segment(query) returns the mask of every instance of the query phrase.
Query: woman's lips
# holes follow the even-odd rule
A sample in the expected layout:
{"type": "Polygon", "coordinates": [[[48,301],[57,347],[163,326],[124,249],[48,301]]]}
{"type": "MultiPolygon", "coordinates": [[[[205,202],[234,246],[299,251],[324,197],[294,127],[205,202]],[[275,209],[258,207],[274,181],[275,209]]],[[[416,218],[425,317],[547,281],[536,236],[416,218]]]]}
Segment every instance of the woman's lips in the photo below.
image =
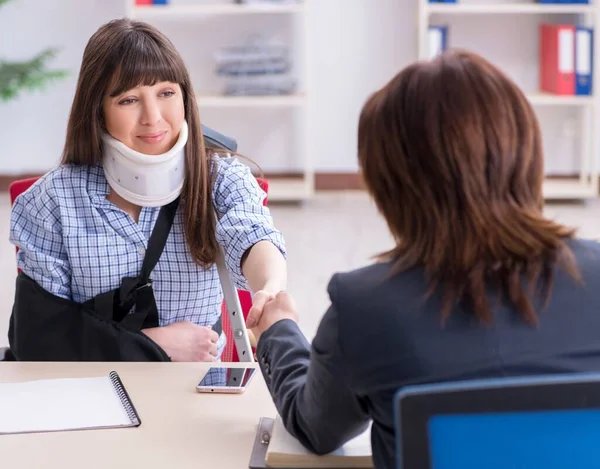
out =
{"type": "Polygon", "coordinates": [[[162,132],[158,133],[150,134],[146,134],[138,136],[138,138],[139,138],[145,142],[150,144],[154,144],[162,142],[165,138],[166,132],[162,132]]]}

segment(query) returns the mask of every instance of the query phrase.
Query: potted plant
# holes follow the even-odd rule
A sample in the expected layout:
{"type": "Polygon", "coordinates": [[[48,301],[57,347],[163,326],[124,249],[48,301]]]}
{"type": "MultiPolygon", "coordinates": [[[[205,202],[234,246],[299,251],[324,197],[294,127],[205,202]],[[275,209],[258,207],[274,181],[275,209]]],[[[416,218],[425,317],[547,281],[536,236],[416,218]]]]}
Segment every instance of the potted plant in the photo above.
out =
{"type": "MultiPolygon", "coordinates": [[[[56,48],[47,48],[39,53],[31,59],[26,61],[15,62],[0,60],[0,100],[5,101],[11,100],[24,90],[31,91],[43,89],[48,82],[65,77],[68,73],[63,70],[47,70],[47,63],[55,57],[58,51],[56,48]]],[[[11,0],[0,0],[0,7],[9,2],[11,0]]]]}

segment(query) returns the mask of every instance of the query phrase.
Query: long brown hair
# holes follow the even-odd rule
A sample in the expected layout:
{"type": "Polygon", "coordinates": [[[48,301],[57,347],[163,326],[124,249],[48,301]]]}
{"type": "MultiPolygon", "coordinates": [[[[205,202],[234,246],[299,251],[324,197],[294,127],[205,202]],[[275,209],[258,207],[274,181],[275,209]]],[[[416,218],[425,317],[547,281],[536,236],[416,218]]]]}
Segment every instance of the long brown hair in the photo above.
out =
{"type": "Polygon", "coordinates": [[[496,67],[481,57],[464,51],[452,50],[432,60],[414,63],[403,70],[365,102],[359,121],[358,142],[359,164],[367,187],[388,225],[396,243],[393,249],[380,255],[382,259],[393,260],[396,271],[423,266],[430,284],[428,295],[440,287],[442,291],[442,321],[446,319],[457,302],[462,302],[478,319],[489,323],[493,319],[488,296],[491,286],[507,297],[527,323],[537,323],[537,317],[533,303],[533,293],[543,293],[547,302],[550,295],[554,267],[558,264],[577,280],[581,278],[565,239],[575,236],[573,230],[545,218],[542,213],[543,153],[539,125],[531,105],[518,87],[496,67]]]}
{"type": "Polygon", "coordinates": [[[65,144],[61,164],[89,165],[98,164],[102,162],[102,147],[101,136],[103,129],[102,103],[105,95],[115,96],[139,85],[150,86],[161,81],[177,82],[182,89],[185,109],[185,115],[189,128],[189,134],[186,146],[186,175],[181,197],[184,213],[184,228],[187,243],[194,261],[200,265],[207,266],[215,262],[218,248],[215,231],[216,222],[212,205],[212,173],[204,143],[196,98],[188,71],[181,57],[170,40],[154,27],[146,23],[125,19],[118,19],[101,26],[90,39],[85,49],[75,94],[69,118],[65,144]]]}

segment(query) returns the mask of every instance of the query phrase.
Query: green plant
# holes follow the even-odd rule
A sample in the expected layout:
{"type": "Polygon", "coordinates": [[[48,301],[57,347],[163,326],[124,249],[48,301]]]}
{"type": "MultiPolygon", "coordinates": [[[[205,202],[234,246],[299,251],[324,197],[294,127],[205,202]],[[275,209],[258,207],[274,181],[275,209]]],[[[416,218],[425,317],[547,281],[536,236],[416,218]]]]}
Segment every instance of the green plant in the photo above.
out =
{"type": "MultiPolygon", "coordinates": [[[[54,48],[48,48],[40,53],[31,60],[22,62],[11,62],[0,60],[0,100],[7,101],[16,97],[20,91],[25,90],[31,91],[43,89],[48,82],[62,78],[68,75],[68,72],[63,70],[47,70],[47,63],[56,56],[58,50],[54,48]]],[[[0,0],[0,7],[7,3],[9,0],[0,0]]]]}

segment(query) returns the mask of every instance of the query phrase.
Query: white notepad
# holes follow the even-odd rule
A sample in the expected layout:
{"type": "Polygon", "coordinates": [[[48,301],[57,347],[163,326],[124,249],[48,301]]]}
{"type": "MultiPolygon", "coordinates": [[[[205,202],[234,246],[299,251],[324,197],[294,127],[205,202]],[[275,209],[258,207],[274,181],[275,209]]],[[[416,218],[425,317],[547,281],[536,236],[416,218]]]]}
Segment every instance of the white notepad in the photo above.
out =
{"type": "Polygon", "coordinates": [[[140,426],[141,421],[117,373],[113,371],[106,377],[53,379],[11,383],[0,383],[0,434],[43,432],[140,426]]]}
{"type": "Polygon", "coordinates": [[[337,450],[327,455],[319,456],[311,453],[296,439],[286,430],[280,417],[278,415],[275,420],[265,459],[267,466],[279,468],[373,468],[370,434],[371,425],[361,434],[349,441],[337,450]]]}

